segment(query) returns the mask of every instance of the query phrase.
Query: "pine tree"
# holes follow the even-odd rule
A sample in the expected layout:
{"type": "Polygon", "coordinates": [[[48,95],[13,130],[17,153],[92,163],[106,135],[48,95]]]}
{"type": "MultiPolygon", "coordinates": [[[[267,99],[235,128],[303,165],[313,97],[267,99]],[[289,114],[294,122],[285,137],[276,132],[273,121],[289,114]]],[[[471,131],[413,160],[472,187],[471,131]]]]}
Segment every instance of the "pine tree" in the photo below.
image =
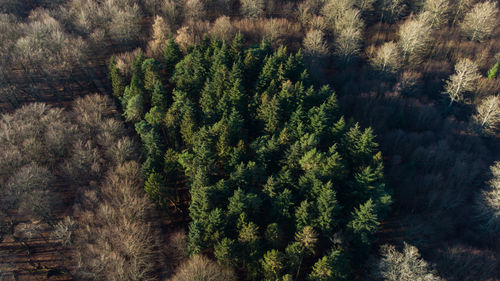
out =
{"type": "Polygon", "coordinates": [[[348,262],[342,251],[338,250],[332,250],[329,254],[321,258],[314,264],[312,272],[309,274],[308,279],[312,281],[335,281],[348,280],[347,278],[349,275],[348,262]]]}
{"type": "Polygon", "coordinates": [[[162,157],[163,151],[164,146],[163,139],[160,133],[160,128],[157,126],[153,126],[145,120],[143,120],[135,124],[135,128],[141,139],[145,153],[147,156],[153,155],[156,157],[162,157]]]}
{"type": "Polygon", "coordinates": [[[157,126],[162,124],[165,112],[163,111],[158,107],[157,106],[153,106],[145,115],[144,119],[150,124],[154,126],[157,126]]]}
{"type": "Polygon", "coordinates": [[[263,269],[264,276],[265,276],[270,280],[277,280],[280,276],[285,267],[283,254],[277,250],[273,249],[265,253],[265,254],[261,262],[263,269]]]}
{"type": "Polygon", "coordinates": [[[141,51],[139,51],[134,61],[131,66],[131,72],[132,76],[136,76],[141,82],[144,81],[144,73],[142,70],[142,66],[145,59],[144,53],[141,51]]]}
{"type": "Polygon", "coordinates": [[[190,97],[193,101],[197,100],[205,82],[206,78],[207,71],[203,59],[202,55],[198,52],[192,52],[186,56],[175,66],[175,70],[171,79],[176,85],[176,90],[182,91],[188,93],[190,97]]]}
{"type": "Polygon", "coordinates": [[[296,233],[295,236],[295,240],[300,243],[301,247],[303,248],[304,252],[311,254],[314,254],[315,252],[316,245],[318,241],[317,233],[315,231],[311,226],[305,226],[301,231],[296,233]]]}
{"type": "Polygon", "coordinates": [[[151,173],[148,178],[144,184],[144,188],[149,197],[160,206],[167,209],[168,205],[167,198],[171,195],[166,185],[166,180],[161,174],[157,173],[151,173]]]}
{"type": "Polygon", "coordinates": [[[277,132],[279,128],[280,122],[280,105],[277,96],[271,97],[268,96],[266,92],[262,96],[261,102],[258,110],[259,114],[258,115],[260,119],[264,122],[264,126],[266,133],[273,134],[277,132]]]}
{"type": "Polygon", "coordinates": [[[374,142],[375,137],[371,128],[368,128],[363,131],[362,132],[360,128],[358,123],[351,127],[347,133],[345,133],[343,143],[344,147],[346,147],[350,156],[350,161],[355,164],[352,165],[355,166],[362,163],[366,163],[371,160],[373,154],[378,145],[375,141],[374,142]]]}
{"type": "Polygon", "coordinates": [[[207,241],[216,242],[216,241],[220,241],[225,233],[225,216],[221,208],[215,208],[209,213],[207,223],[205,226],[205,235],[207,239],[207,241]]]}
{"type": "Polygon", "coordinates": [[[192,256],[193,255],[200,254],[203,249],[204,249],[204,245],[202,237],[203,229],[203,224],[199,221],[194,220],[190,223],[189,227],[189,231],[187,245],[187,249],[188,253],[192,256]]]}
{"type": "Polygon", "coordinates": [[[177,175],[177,171],[180,167],[178,161],[178,152],[170,148],[168,149],[167,149],[164,155],[164,172],[167,177],[172,179],[174,180],[177,175]]]}
{"type": "Polygon", "coordinates": [[[156,81],[151,96],[151,106],[154,107],[156,106],[161,111],[166,113],[168,108],[168,100],[167,93],[165,89],[160,81],[156,81]]]}
{"type": "Polygon", "coordinates": [[[334,191],[330,182],[323,187],[317,198],[317,205],[318,213],[317,224],[322,233],[326,235],[330,233],[334,230],[336,225],[338,221],[337,217],[340,211],[339,205],[336,199],[335,191],[334,191]]]}
{"type": "Polygon", "coordinates": [[[141,168],[141,174],[144,180],[147,180],[150,174],[155,173],[161,173],[162,166],[161,157],[157,155],[148,155],[141,168]]]}
{"type": "Polygon", "coordinates": [[[154,88],[157,81],[161,81],[160,75],[161,67],[160,63],[154,59],[150,58],[145,60],[144,61],[142,65],[142,71],[144,75],[144,88],[149,91],[153,91],[154,88]]]}
{"type": "Polygon", "coordinates": [[[233,195],[229,199],[228,209],[227,213],[229,217],[235,217],[239,216],[239,214],[243,213],[252,214],[252,212],[257,211],[262,206],[262,202],[260,198],[256,194],[252,193],[245,193],[242,189],[238,188],[240,189],[235,190],[233,195]]]}
{"type": "Polygon", "coordinates": [[[123,110],[125,111],[127,107],[130,100],[131,99],[136,96],[141,96],[141,98],[135,98],[138,99],[142,99],[143,103],[146,99],[145,98],[145,90],[144,90],[141,78],[137,75],[133,75],[131,79],[130,85],[125,87],[125,89],[123,95],[120,100],[122,105],[123,110]]]}
{"type": "Polygon", "coordinates": [[[306,200],[304,200],[296,210],[295,215],[296,227],[297,231],[301,231],[302,229],[308,225],[309,225],[314,222],[314,218],[316,214],[316,210],[312,204],[306,200]]]}
{"type": "Polygon", "coordinates": [[[165,67],[165,71],[167,75],[167,77],[171,77],[174,71],[175,67],[176,64],[182,60],[182,56],[183,56],[178,45],[174,40],[172,36],[169,39],[164,51],[165,67]]]}
{"type": "Polygon", "coordinates": [[[242,34],[240,33],[242,32],[238,32],[235,36],[232,42],[230,49],[230,53],[233,59],[233,61],[243,60],[244,58],[243,59],[244,52],[243,54],[244,43],[244,39],[242,34]]]}
{"type": "Polygon", "coordinates": [[[371,199],[370,199],[363,204],[362,204],[351,213],[351,219],[347,226],[348,230],[351,232],[354,237],[355,241],[355,246],[358,253],[361,257],[365,256],[369,248],[368,248],[373,239],[373,235],[378,229],[379,224],[378,217],[376,210],[376,207],[371,199]]]}
{"type": "Polygon", "coordinates": [[[298,242],[292,242],[292,243],[288,245],[285,249],[285,253],[288,266],[289,267],[291,271],[295,273],[299,271],[299,266],[301,263],[304,255],[304,251],[302,245],[298,242]]]}
{"type": "Polygon", "coordinates": [[[220,265],[228,267],[232,267],[236,265],[238,261],[237,256],[237,246],[234,240],[232,240],[228,238],[223,238],[221,241],[214,246],[214,255],[220,265]]]}
{"type": "Polygon", "coordinates": [[[260,239],[259,234],[259,229],[257,225],[255,223],[251,222],[247,222],[244,218],[245,213],[241,213],[238,224],[239,231],[239,235],[238,239],[240,242],[247,243],[251,244],[256,242],[260,239]]]}
{"type": "Polygon", "coordinates": [[[124,113],[126,121],[133,122],[138,122],[142,120],[144,116],[145,110],[145,102],[142,95],[138,93],[138,95],[133,96],[128,100],[124,113]]]}

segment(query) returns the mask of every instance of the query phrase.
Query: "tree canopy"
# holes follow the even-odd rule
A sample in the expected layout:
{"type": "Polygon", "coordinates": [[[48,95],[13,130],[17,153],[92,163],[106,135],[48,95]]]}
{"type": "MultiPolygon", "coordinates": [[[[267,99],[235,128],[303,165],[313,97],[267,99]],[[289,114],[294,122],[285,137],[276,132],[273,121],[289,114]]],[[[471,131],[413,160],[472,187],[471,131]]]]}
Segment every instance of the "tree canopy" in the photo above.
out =
{"type": "Polygon", "coordinates": [[[268,42],[246,49],[242,47],[241,34],[232,42],[206,38],[181,58],[173,58],[171,54],[180,52],[172,39],[166,47],[168,73],[172,72],[172,77],[158,77],[147,73],[149,68],[162,69],[161,63],[142,58],[142,68],[131,69],[130,85],[126,87],[121,99],[127,120],[135,122],[136,129],[141,138],[146,159],[143,168],[146,192],[161,206],[167,206],[171,199],[169,189],[175,178],[186,178],[191,197],[188,249],[192,255],[213,252],[221,264],[242,269],[249,280],[287,280],[309,276],[313,280],[347,280],[350,270],[365,257],[373,235],[391,200],[383,182],[382,159],[371,129],[363,129],[356,123],[342,116],[335,93],[327,86],[313,87],[305,68],[301,52],[291,54],[283,46],[273,51],[268,42]],[[351,247],[332,242],[336,233],[343,233],[344,239],[351,247]],[[168,88],[160,84],[161,80],[168,81],[168,88]]]}

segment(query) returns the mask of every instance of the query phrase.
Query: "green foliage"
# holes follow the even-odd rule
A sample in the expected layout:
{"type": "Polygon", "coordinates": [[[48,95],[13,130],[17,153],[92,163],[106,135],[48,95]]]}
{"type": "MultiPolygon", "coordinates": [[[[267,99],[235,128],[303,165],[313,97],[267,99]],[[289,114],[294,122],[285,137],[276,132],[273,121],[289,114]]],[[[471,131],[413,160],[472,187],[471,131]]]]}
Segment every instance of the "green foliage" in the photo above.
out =
{"type": "Polygon", "coordinates": [[[313,280],[342,280],[350,277],[349,262],[330,239],[335,233],[343,231],[354,247],[345,250],[354,256],[368,248],[379,222],[391,200],[383,183],[382,160],[372,131],[346,121],[340,114],[335,93],[327,86],[316,88],[310,85],[301,53],[291,54],[283,47],[274,52],[268,42],[246,49],[239,33],[230,45],[223,41],[206,37],[183,57],[173,40],[169,40],[165,54],[167,66],[143,57],[140,71],[132,71],[132,79],[122,99],[127,105],[125,116],[136,123],[136,129],[141,138],[146,161],[143,166],[147,193],[160,204],[173,200],[168,192],[168,185],[177,179],[186,178],[191,197],[189,213],[192,220],[188,237],[188,250],[191,255],[205,251],[213,253],[221,265],[240,269],[248,280],[284,280],[303,279],[308,276],[313,280]],[[171,99],[162,84],[157,69],[172,71],[171,83],[173,88],[171,99]]]}
{"type": "Polygon", "coordinates": [[[490,79],[495,79],[498,71],[499,66],[499,62],[497,62],[488,70],[487,74],[487,78],[490,79]]]}
{"type": "Polygon", "coordinates": [[[202,234],[203,224],[199,221],[192,221],[189,226],[189,230],[187,248],[188,253],[192,256],[198,254],[200,254],[204,247],[203,246],[202,234]]]}
{"type": "Polygon", "coordinates": [[[124,113],[126,121],[138,122],[143,119],[145,112],[145,107],[144,103],[145,103],[144,99],[142,95],[138,94],[131,97],[127,102],[124,113]]]}
{"type": "Polygon", "coordinates": [[[149,59],[145,59],[141,66],[143,75],[144,75],[144,88],[149,91],[151,91],[155,88],[156,84],[157,81],[161,81],[160,73],[161,69],[161,66],[159,62],[154,59],[150,58],[149,59]]]}
{"type": "Polygon", "coordinates": [[[373,203],[372,199],[370,199],[363,204],[362,204],[352,212],[351,216],[351,220],[347,226],[348,230],[352,233],[355,244],[356,249],[358,253],[362,256],[368,251],[368,247],[373,239],[373,235],[377,230],[380,223],[377,214],[375,206],[373,203]]]}
{"type": "Polygon", "coordinates": [[[168,198],[168,188],[166,185],[166,181],[162,175],[157,173],[151,173],[144,184],[144,188],[146,192],[152,200],[162,207],[166,207],[168,202],[165,202],[165,199],[168,198]]]}
{"type": "Polygon", "coordinates": [[[314,264],[312,272],[309,274],[308,279],[312,281],[335,281],[348,280],[348,262],[342,251],[338,250],[332,250],[329,254],[321,258],[314,264]]]}
{"type": "Polygon", "coordinates": [[[228,238],[223,238],[221,241],[214,246],[214,255],[218,262],[222,265],[227,267],[231,267],[236,265],[237,263],[236,242],[228,238]]]}
{"type": "Polygon", "coordinates": [[[151,96],[151,106],[153,107],[157,106],[156,107],[163,112],[166,112],[168,108],[168,102],[167,93],[161,82],[162,81],[156,80],[154,86],[151,96]]]}
{"type": "Polygon", "coordinates": [[[174,40],[173,37],[170,37],[164,51],[165,66],[165,70],[167,74],[167,77],[170,77],[173,73],[176,64],[181,60],[182,60],[182,53],[178,45],[174,40]]]}
{"type": "Polygon", "coordinates": [[[265,253],[263,258],[261,261],[263,269],[264,276],[266,276],[267,280],[277,280],[280,276],[281,272],[283,271],[285,266],[283,254],[277,250],[273,249],[265,253]]]}
{"type": "Polygon", "coordinates": [[[300,243],[301,247],[302,247],[303,251],[307,252],[310,254],[314,254],[315,252],[316,245],[318,241],[317,235],[313,228],[310,226],[306,226],[299,232],[295,234],[295,240],[300,243]]]}

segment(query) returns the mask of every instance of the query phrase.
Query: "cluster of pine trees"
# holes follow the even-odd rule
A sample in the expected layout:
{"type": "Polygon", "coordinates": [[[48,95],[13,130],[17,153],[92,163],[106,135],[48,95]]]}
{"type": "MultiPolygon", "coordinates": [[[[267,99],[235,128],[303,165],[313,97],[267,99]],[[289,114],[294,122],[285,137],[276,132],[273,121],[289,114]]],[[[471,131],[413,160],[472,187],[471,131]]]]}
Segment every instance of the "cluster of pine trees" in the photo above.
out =
{"type": "Polygon", "coordinates": [[[115,97],[121,102],[126,120],[135,123],[135,128],[142,141],[145,160],[142,169],[146,193],[163,208],[176,201],[170,187],[172,182],[185,177],[191,194],[188,250],[190,254],[212,253],[220,264],[235,269],[249,280],[347,280],[367,254],[375,233],[391,202],[391,198],[384,185],[382,159],[371,129],[363,129],[356,123],[343,117],[338,107],[335,93],[327,86],[315,87],[309,78],[301,52],[289,53],[283,46],[275,51],[267,41],[247,49],[241,35],[236,35],[232,42],[206,37],[184,55],[171,38],[166,46],[163,60],[159,61],[139,54],[132,65],[128,75],[117,69],[115,60],[111,58],[110,73],[115,97]]]}

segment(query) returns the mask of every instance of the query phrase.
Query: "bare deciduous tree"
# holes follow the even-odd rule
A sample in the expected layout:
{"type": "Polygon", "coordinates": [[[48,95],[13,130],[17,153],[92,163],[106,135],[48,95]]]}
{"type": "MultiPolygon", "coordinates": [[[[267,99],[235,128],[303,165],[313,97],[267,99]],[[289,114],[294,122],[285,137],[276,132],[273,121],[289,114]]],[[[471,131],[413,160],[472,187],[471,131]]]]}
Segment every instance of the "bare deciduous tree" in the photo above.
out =
{"type": "Polygon", "coordinates": [[[430,23],[431,27],[439,27],[446,23],[448,21],[449,17],[449,13],[450,5],[449,0],[425,0],[423,8],[423,10],[429,12],[430,16],[430,23]]]}
{"type": "Polygon", "coordinates": [[[168,243],[167,241],[168,246],[166,254],[170,265],[175,268],[188,258],[187,247],[187,239],[186,234],[184,230],[180,230],[172,233],[168,238],[168,243]]]}
{"type": "Polygon", "coordinates": [[[291,25],[289,21],[285,19],[272,18],[265,21],[263,29],[263,38],[269,41],[275,47],[277,47],[283,43],[283,39],[291,28],[291,25]]]}
{"type": "Polygon", "coordinates": [[[221,268],[218,264],[203,256],[197,255],[191,258],[177,269],[177,273],[169,281],[189,281],[208,280],[229,281],[233,281],[237,280],[235,275],[231,272],[226,269],[221,268]]]}
{"type": "Polygon", "coordinates": [[[70,246],[73,244],[73,240],[74,232],[75,231],[77,227],[77,223],[71,218],[67,216],[65,218],[56,225],[53,233],[52,234],[52,238],[57,240],[64,246],[70,246]]]}
{"type": "Polygon", "coordinates": [[[421,19],[410,19],[401,25],[398,32],[398,38],[399,36],[398,44],[402,57],[403,61],[412,64],[418,63],[420,60],[423,54],[427,51],[429,43],[431,39],[430,34],[430,25],[425,21],[421,19]]]}
{"type": "Polygon", "coordinates": [[[328,29],[334,34],[334,53],[341,58],[342,63],[347,63],[351,58],[359,53],[361,47],[362,37],[362,30],[364,26],[364,22],[361,18],[361,13],[359,9],[354,8],[354,2],[347,0],[331,0],[325,4],[321,11],[327,22],[328,29]]]}
{"type": "Polygon", "coordinates": [[[470,40],[477,41],[482,41],[490,37],[493,33],[495,29],[497,22],[497,17],[498,11],[497,2],[489,1],[485,1],[487,2],[478,3],[466,14],[461,26],[463,32],[470,40]]]}
{"type": "Polygon", "coordinates": [[[398,84],[400,92],[405,95],[412,95],[417,93],[421,90],[422,82],[422,74],[419,72],[408,70],[407,71],[403,71],[399,76],[399,82],[398,84]]]}
{"type": "Polygon", "coordinates": [[[383,72],[395,72],[399,69],[401,65],[399,51],[396,43],[392,41],[385,43],[377,48],[373,56],[370,61],[372,65],[377,69],[383,72]]]}
{"type": "Polygon", "coordinates": [[[163,0],[161,8],[161,11],[164,18],[167,21],[171,28],[175,27],[181,19],[182,13],[180,13],[181,7],[179,7],[178,1],[172,0],[163,0]]]}
{"type": "Polygon", "coordinates": [[[361,49],[362,35],[361,30],[353,28],[346,28],[341,30],[335,39],[334,46],[334,53],[338,55],[344,63],[349,62],[354,56],[358,55],[361,49]]]}
{"type": "Polygon", "coordinates": [[[376,264],[372,276],[378,280],[393,281],[440,281],[442,280],[430,266],[426,261],[421,258],[417,248],[404,242],[404,247],[402,252],[399,252],[393,245],[383,245],[381,248],[381,253],[382,257],[376,264]]]}
{"type": "Polygon", "coordinates": [[[185,2],[184,11],[184,15],[187,20],[195,21],[196,20],[203,20],[206,14],[206,11],[202,1],[200,0],[188,0],[185,2]]]}
{"type": "Polygon", "coordinates": [[[11,159],[12,162],[8,165],[14,170],[23,165],[33,161],[43,165],[53,166],[58,159],[65,156],[69,151],[76,129],[68,120],[61,109],[55,108],[39,103],[34,103],[22,107],[12,114],[3,115],[0,121],[0,151],[8,154],[12,156],[15,151],[19,151],[18,160],[11,159]],[[20,165],[15,167],[16,162],[20,165]]]}
{"type": "Polygon", "coordinates": [[[17,19],[13,15],[0,13],[0,50],[6,52],[10,47],[17,39],[21,34],[22,36],[23,31],[22,27],[18,25],[17,19]]]}
{"type": "Polygon", "coordinates": [[[111,20],[110,18],[112,15],[96,1],[92,0],[73,0],[66,6],[61,7],[60,16],[64,23],[74,27],[77,31],[89,34],[97,28],[101,28],[105,27],[111,20]]]}
{"type": "Polygon", "coordinates": [[[140,175],[140,165],[135,162],[128,162],[118,166],[109,174],[100,190],[100,195],[95,197],[94,203],[82,208],[82,212],[79,216],[79,227],[75,234],[75,244],[80,245],[75,252],[77,264],[74,274],[80,278],[95,280],[157,280],[156,271],[163,262],[158,252],[159,246],[159,238],[157,228],[150,224],[153,207],[141,188],[140,175]]]}
{"type": "Polygon", "coordinates": [[[177,30],[177,35],[175,40],[183,51],[187,51],[187,48],[193,45],[198,43],[202,40],[202,36],[209,30],[209,23],[205,21],[198,21],[196,22],[190,22],[188,25],[184,26],[177,30]]]}
{"type": "Polygon", "coordinates": [[[446,82],[444,94],[446,94],[449,96],[450,100],[449,106],[451,106],[453,102],[458,102],[464,100],[464,93],[472,91],[475,89],[477,79],[481,77],[479,73],[477,64],[469,59],[465,58],[458,61],[455,66],[455,73],[450,76],[446,82]]]}
{"type": "Polygon", "coordinates": [[[54,182],[54,177],[50,171],[46,168],[33,163],[21,168],[11,176],[6,186],[6,193],[5,197],[10,205],[18,210],[18,214],[25,215],[29,217],[41,219],[50,223],[53,218],[53,207],[56,201],[53,193],[50,188],[51,188],[54,182]]]}
{"type": "Polygon", "coordinates": [[[81,38],[72,37],[64,32],[64,30],[60,23],[50,15],[48,11],[41,9],[36,9],[30,15],[29,22],[25,27],[25,33],[15,42],[15,59],[16,63],[20,64],[25,73],[32,73],[34,72],[43,74],[47,76],[55,74],[63,75],[84,59],[84,52],[86,47],[81,38]]]}
{"type": "Polygon", "coordinates": [[[303,42],[304,50],[306,54],[313,56],[324,56],[328,54],[328,47],[324,39],[324,34],[322,31],[318,30],[310,30],[306,35],[303,42]]]}
{"type": "Polygon", "coordinates": [[[249,18],[260,18],[264,16],[264,12],[265,4],[264,0],[240,0],[240,9],[242,14],[249,18]]]}
{"type": "Polygon", "coordinates": [[[0,0],[0,11],[4,13],[14,13],[19,9],[22,7],[22,2],[17,0],[0,0]]]}
{"type": "Polygon", "coordinates": [[[136,4],[129,6],[125,6],[121,9],[117,9],[115,5],[117,5],[114,0],[109,0],[105,3],[107,3],[108,7],[112,13],[112,17],[111,22],[109,26],[109,33],[113,39],[119,42],[124,43],[129,43],[139,39],[141,28],[140,24],[141,16],[141,12],[139,6],[136,4]]]}
{"type": "Polygon", "coordinates": [[[154,16],[158,15],[160,13],[162,5],[162,0],[142,0],[143,5],[145,9],[145,10],[149,15],[154,16]]]}
{"type": "Polygon", "coordinates": [[[327,24],[323,16],[314,16],[310,19],[309,24],[310,28],[314,30],[319,30],[324,32],[327,28],[327,24]]]}
{"type": "Polygon", "coordinates": [[[109,160],[116,165],[120,164],[133,160],[137,158],[137,144],[133,142],[133,140],[128,137],[123,137],[117,141],[111,146],[106,150],[106,154],[109,160]]]}
{"type": "Polygon", "coordinates": [[[148,48],[147,55],[159,58],[162,55],[165,48],[168,37],[171,32],[171,28],[169,26],[165,21],[163,17],[157,15],[154,22],[152,26],[153,33],[152,38],[148,43],[148,48]]]}
{"type": "Polygon", "coordinates": [[[231,22],[231,19],[227,16],[222,16],[218,18],[217,18],[214,23],[211,29],[211,33],[218,38],[223,39],[227,41],[231,40],[233,38],[236,31],[231,22]]]}
{"type": "Polygon", "coordinates": [[[334,29],[335,28],[335,24],[340,18],[344,17],[345,13],[349,10],[353,10],[353,2],[349,0],[331,0],[327,2],[326,2],[322,9],[321,8],[321,13],[325,18],[330,26],[334,29]]]}
{"type": "Polygon", "coordinates": [[[399,20],[405,12],[406,8],[406,4],[404,0],[381,0],[380,3],[379,10],[380,8],[380,16],[382,21],[393,22],[395,22],[399,20]]]}
{"type": "Polygon", "coordinates": [[[91,180],[97,179],[102,171],[103,167],[103,160],[100,156],[99,150],[89,141],[85,142],[79,141],[75,143],[75,144],[70,158],[65,161],[61,169],[65,178],[76,186],[84,186],[91,180]]]}
{"type": "Polygon", "coordinates": [[[359,9],[364,13],[373,9],[373,5],[375,2],[375,0],[356,0],[355,2],[355,6],[359,9]]]}
{"type": "Polygon", "coordinates": [[[473,5],[475,1],[476,0],[457,0],[457,1],[453,7],[452,14],[453,12],[453,18],[452,25],[454,26],[460,20],[464,17],[466,13],[470,10],[473,5]]]}
{"type": "Polygon", "coordinates": [[[349,29],[362,31],[364,27],[364,23],[361,17],[361,12],[357,9],[348,9],[344,11],[343,11],[341,15],[337,18],[333,24],[332,29],[336,35],[342,33],[345,29],[349,29]]]}
{"type": "Polygon", "coordinates": [[[92,95],[88,95],[84,97],[76,99],[73,105],[73,113],[77,122],[79,126],[80,131],[84,134],[85,139],[88,139],[92,136],[96,136],[99,132],[99,128],[103,126],[102,121],[112,116],[113,113],[112,102],[109,97],[102,95],[94,94],[92,95]]]}
{"type": "Polygon", "coordinates": [[[482,100],[476,108],[477,112],[473,117],[473,119],[480,129],[487,132],[494,130],[500,125],[500,96],[496,95],[492,95],[487,97],[482,100]]]}

